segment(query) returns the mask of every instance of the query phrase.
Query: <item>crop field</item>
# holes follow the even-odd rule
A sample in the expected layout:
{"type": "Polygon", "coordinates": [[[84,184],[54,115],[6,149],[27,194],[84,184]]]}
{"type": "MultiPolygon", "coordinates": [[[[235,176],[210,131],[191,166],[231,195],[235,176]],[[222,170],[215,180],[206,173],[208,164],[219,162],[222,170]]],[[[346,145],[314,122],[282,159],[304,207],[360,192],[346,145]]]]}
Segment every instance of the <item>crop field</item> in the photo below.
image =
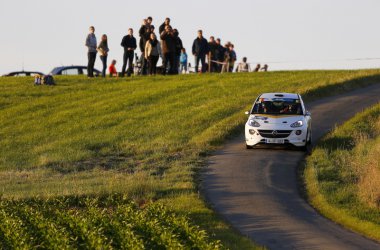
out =
{"type": "Polygon", "coordinates": [[[307,161],[307,165],[305,171],[305,176],[308,196],[311,203],[327,217],[347,227],[357,231],[371,238],[380,240],[380,121],[380,103],[359,114],[349,121],[336,129],[324,138],[315,149],[312,156],[307,161]]]}
{"type": "Polygon", "coordinates": [[[77,197],[61,198],[46,201],[36,200],[30,200],[22,202],[6,201],[0,201],[0,215],[2,243],[2,249],[31,249],[35,248],[44,249],[168,249],[221,249],[218,241],[210,242],[205,232],[196,226],[192,226],[188,219],[183,216],[176,216],[168,211],[161,204],[150,205],[143,209],[119,196],[110,196],[106,199],[82,198],[77,197]]]}
{"type": "Polygon", "coordinates": [[[248,74],[194,75],[123,78],[89,79],[82,77],[56,77],[57,86],[33,86],[32,78],[0,78],[0,222],[3,226],[0,230],[0,243],[3,248],[56,248],[61,245],[67,248],[89,248],[108,249],[117,248],[176,249],[184,247],[190,249],[254,249],[258,247],[245,237],[239,235],[214,213],[202,199],[199,175],[206,163],[208,155],[230,136],[241,132],[246,118],[243,111],[248,110],[255,97],[262,92],[297,92],[302,94],[306,102],[321,97],[335,94],[380,82],[380,70],[360,70],[356,71],[320,71],[264,72],[248,74]]]}

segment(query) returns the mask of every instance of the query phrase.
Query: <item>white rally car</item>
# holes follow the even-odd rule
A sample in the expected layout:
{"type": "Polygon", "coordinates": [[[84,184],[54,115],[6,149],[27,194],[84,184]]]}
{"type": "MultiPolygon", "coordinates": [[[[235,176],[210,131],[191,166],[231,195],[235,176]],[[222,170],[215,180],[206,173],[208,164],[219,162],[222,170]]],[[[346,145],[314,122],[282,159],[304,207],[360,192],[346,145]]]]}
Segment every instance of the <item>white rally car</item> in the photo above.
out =
{"type": "Polygon", "coordinates": [[[257,98],[251,110],[245,114],[250,115],[245,126],[245,138],[247,148],[251,148],[256,145],[260,144],[291,145],[307,150],[307,146],[311,144],[312,135],[311,124],[311,114],[306,110],[302,99],[299,94],[285,93],[264,93],[257,98]]]}

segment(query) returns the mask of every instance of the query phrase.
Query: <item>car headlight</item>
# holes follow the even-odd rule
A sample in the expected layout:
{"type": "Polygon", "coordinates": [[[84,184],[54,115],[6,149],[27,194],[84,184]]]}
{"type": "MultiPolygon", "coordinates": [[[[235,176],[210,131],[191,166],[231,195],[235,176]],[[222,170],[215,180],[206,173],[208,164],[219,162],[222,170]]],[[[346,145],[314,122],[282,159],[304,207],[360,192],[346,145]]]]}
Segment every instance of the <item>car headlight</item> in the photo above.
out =
{"type": "Polygon", "coordinates": [[[260,127],[260,125],[257,121],[253,120],[249,120],[248,123],[250,126],[255,127],[260,127]]]}
{"type": "Polygon", "coordinates": [[[296,122],[295,122],[289,126],[293,127],[291,128],[302,127],[303,126],[303,122],[304,121],[300,120],[296,122]]]}

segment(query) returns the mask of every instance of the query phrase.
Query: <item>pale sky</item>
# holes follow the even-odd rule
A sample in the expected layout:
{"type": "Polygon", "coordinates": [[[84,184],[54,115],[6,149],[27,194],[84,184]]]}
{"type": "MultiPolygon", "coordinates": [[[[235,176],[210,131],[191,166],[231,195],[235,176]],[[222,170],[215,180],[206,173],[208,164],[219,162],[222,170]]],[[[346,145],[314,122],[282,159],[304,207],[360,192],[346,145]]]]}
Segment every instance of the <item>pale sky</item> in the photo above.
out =
{"type": "MultiPolygon", "coordinates": [[[[84,45],[89,26],[93,25],[96,29],[95,33],[99,41],[102,34],[108,34],[110,51],[108,61],[114,59],[118,60],[117,69],[121,70],[123,50],[119,43],[130,27],[134,28],[136,36],[143,18],[152,16],[156,31],[166,16],[172,18],[172,27],[178,29],[185,46],[189,53],[197,30],[202,29],[205,37],[213,36],[222,38],[222,43],[229,41],[234,43],[239,62],[243,56],[248,57],[248,61],[254,63],[269,63],[270,70],[291,69],[336,69],[359,68],[378,68],[380,64],[380,34],[379,30],[380,20],[380,0],[374,0],[225,0],[213,1],[199,0],[185,1],[163,0],[150,1],[108,0],[67,0],[63,1],[49,0],[0,0],[0,15],[1,47],[0,74],[22,69],[42,71],[47,74],[54,66],[69,65],[87,65],[87,49],[84,45]]],[[[94,67],[101,69],[101,62],[98,56],[94,67]]],[[[193,64],[193,57],[188,60],[193,64]]]]}

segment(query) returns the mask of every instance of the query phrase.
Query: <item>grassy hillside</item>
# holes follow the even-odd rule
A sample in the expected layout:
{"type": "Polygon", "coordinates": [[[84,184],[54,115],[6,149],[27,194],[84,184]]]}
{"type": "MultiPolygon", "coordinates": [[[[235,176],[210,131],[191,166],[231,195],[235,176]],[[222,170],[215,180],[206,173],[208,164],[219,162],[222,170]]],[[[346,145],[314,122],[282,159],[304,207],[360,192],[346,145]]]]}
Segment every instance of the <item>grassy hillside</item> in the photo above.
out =
{"type": "Polygon", "coordinates": [[[34,86],[30,78],[0,78],[0,191],[2,199],[29,200],[32,196],[42,200],[49,200],[58,197],[93,197],[105,197],[110,194],[121,195],[142,205],[152,202],[163,203],[178,214],[187,214],[191,220],[209,232],[213,239],[221,239],[225,246],[237,249],[252,247],[249,241],[231,232],[199,198],[197,174],[204,164],[205,156],[231,134],[240,131],[246,118],[243,112],[248,109],[256,96],[262,92],[299,92],[308,100],[379,82],[380,70],[359,71],[320,71],[274,72],[250,74],[196,75],[123,79],[89,79],[82,77],[58,77],[56,86],[34,86]]]}
{"type": "Polygon", "coordinates": [[[377,105],[358,115],[326,136],[315,149],[312,156],[308,159],[305,171],[307,190],[311,203],[326,216],[343,225],[375,239],[380,240],[380,105],[377,105]]]}

